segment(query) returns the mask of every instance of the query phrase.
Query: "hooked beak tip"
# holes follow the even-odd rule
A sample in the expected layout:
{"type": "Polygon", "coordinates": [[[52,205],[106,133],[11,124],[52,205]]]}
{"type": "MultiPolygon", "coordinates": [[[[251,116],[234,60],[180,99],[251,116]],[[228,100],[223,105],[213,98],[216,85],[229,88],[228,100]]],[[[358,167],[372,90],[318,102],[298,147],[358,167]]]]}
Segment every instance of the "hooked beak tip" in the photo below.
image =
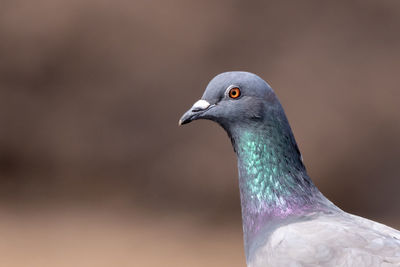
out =
{"type": "Polygon", "coordinates": [[[191,112],[189,111],[183,115],[179,120],[178,122],[178,126],[181,126],[188,123],[192,121],[192,119],[193,115],[191,114],[187,114],[191,112]]]}

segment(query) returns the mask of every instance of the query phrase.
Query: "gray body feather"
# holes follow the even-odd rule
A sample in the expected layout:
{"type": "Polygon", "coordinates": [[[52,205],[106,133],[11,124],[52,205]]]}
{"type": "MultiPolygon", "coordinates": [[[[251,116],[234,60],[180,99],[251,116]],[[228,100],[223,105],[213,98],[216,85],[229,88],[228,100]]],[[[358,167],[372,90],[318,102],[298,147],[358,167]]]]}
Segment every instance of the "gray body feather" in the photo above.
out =
{"type": "Polygon", "coordinates": [[[387,267],[392,266],[400,266],[400,232],[384,225],[364,218],[339,211],[331,214],[318,213],[309,215],[276,228],[264,241],[265,241],[249,258],[248,267],[285,266],[301,267],[322,266],[332,267],[341,266],[358,266],[362,267],[383,266],[387,267]]]}

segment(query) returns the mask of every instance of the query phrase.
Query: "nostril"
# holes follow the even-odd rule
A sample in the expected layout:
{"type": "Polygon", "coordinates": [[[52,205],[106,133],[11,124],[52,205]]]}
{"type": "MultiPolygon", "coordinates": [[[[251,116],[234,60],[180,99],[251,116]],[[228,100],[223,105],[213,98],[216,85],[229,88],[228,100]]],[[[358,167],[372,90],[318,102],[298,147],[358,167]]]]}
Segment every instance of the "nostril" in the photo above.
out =
{"type": "Polygon", "coordinates": [[[218,104],[212,104],[214,105],[209,105],[206,107],[193,107],[191,111],[195,113],[196,112],[205,111],[210,109],[216,106],[218,104]]]}
{"type": "Polygon", "coordinates": [[[202,111],[205,109],[198,107],[195,108],[194,109],[193,107],[192,112],[197,112],[202,111]]]}
{"type": "Polygon", "coordinates": [[[205,100],[201,100],[203,99],[199,100],[195,103],[194,104],[192,107],[191,111],[193,112],[197,112],[202,111],[206,109],[210,106],[210,103],[205,100]]]}

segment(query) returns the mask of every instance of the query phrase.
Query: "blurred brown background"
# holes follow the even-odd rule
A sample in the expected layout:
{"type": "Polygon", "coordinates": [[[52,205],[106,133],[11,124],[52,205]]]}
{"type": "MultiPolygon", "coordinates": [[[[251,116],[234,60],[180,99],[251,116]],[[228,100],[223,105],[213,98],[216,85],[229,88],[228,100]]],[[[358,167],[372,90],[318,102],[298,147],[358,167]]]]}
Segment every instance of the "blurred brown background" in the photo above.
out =
{"type": "Polygon", "coordinates": [[[324,194],[345,210],[400,228],[400,120],[399,116],[400,88],[400,2],[396,0],[289,1],[162,1],[40,0],[36,1],[2,0],[0,6],[0,266],[244,266],[236,160],[227,137],[217,125],[203,120],[178,129],[177,122],[182,113],[200,97],[209,80],[218,73],[229,70],[245,70],[257,73],[272,85],[285,108],[311,176],[324,194]]]}

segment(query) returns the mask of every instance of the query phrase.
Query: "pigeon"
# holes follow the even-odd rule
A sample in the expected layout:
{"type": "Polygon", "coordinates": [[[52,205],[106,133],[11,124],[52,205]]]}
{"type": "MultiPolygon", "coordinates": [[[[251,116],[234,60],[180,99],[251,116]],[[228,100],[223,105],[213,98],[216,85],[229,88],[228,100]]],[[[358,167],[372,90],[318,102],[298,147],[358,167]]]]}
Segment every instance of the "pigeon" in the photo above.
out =
{"type": "Polygon", "coordinates": [[[220,73],[210,81],[202,97],[179,119],[179,126],[198,119],[207,119],[217,123],[227,132],[237,157],[245,253],[247,267],[286,266],[300,267],[313,266],[400,266],[400,231],[376,222],[344,212],[325,197],[317,188],[308,175],[300,152],[281,104],[271,87],[261,78],[253,73],[238,71],[220,73]]]}

